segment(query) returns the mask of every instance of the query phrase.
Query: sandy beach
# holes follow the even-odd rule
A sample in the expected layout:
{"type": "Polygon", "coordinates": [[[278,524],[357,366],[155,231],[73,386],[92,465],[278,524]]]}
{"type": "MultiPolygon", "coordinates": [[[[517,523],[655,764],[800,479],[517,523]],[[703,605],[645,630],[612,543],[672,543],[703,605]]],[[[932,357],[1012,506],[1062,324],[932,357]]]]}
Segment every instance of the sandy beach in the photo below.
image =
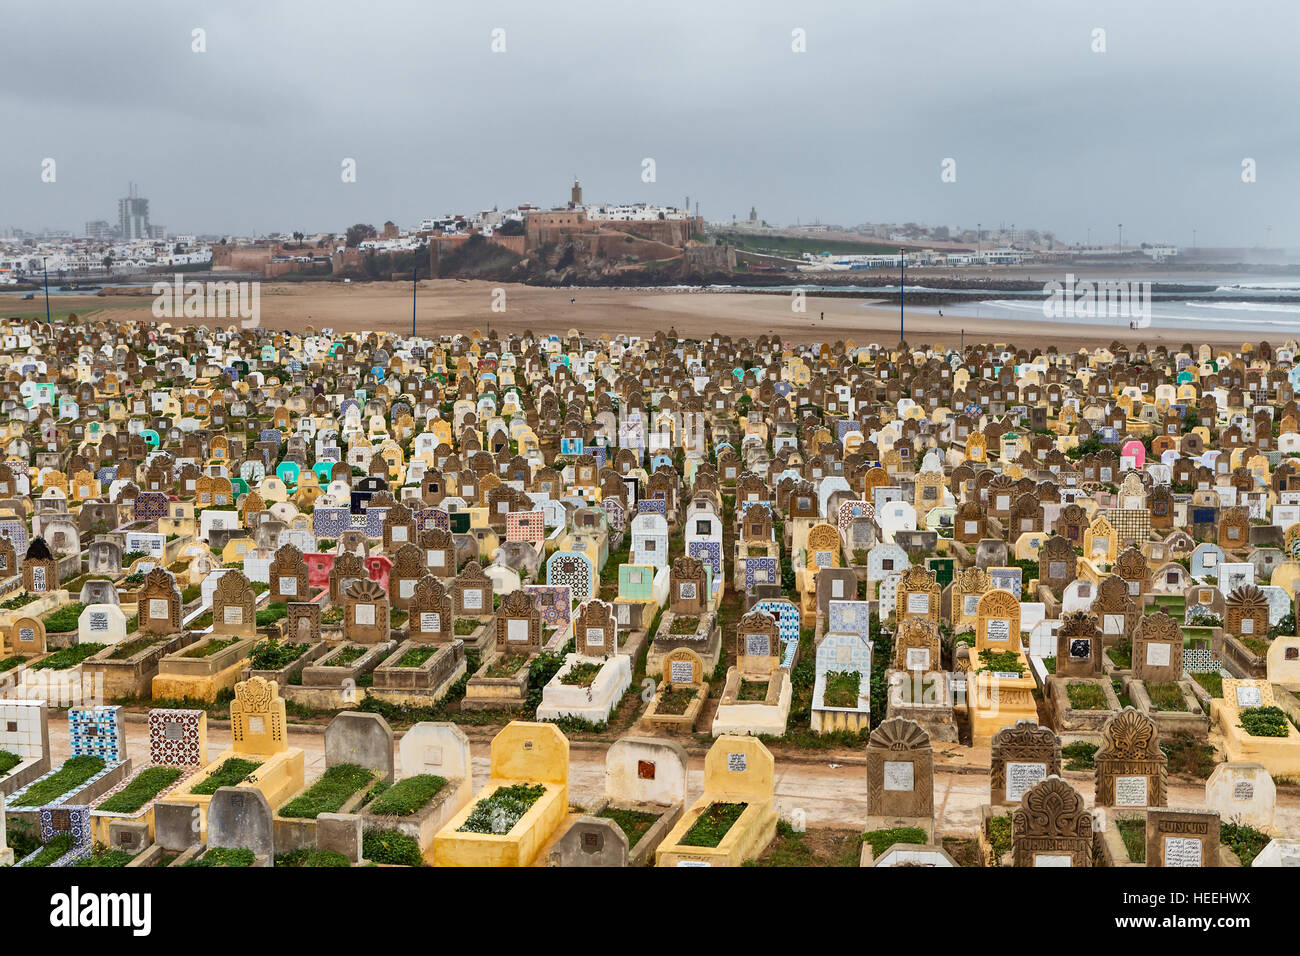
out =
{"type": "MultiPolygon", "coordinates": [[[[793,312],[790,294],[599,288],[553,288],[450,279],[420,281],[415,326],[421,334],[440,335],[488,329],[562,334],[573,327],[593,335],[623,333],[645,335],[674,327],[682,335],[701,337],[716,332],[736,337],[775,333],[794,342],[852,339],[857,345],[897,343],[899,322],[898,306],[871,299],[807,295],[805,312],[793,312]],[[496,290],[503,290],[505,310],[493,312],[496,290]]],[[[1115,340],[1177,346],[1197,335],[1195,342],[1240,347],[1244,342],[1241,331],[1128,329],[1126,320],[1105,326],[1026,319],[987,319],[940,317],[931,310],[906,311],[906,332],[909,343],[958,347],[964,330],[966,344],[992,342],[1029,348],[1048,343],[1062,349],[1093,348],[1115,340]]],[[[329,327],[339,331],[408,331],[411,326],[411,286],[395,283],[264,283],[261,288],[261,326],[296,331],[329,327]]],[[[152,295],[68,295],[50,296],[51,311],[57,316],[73,312],[82,320],[152,321],[152,295]]],[[[44,317],[44,298],[39,294],[25,302],[19,294],[0,294],[0,316],[44,317]]]]}

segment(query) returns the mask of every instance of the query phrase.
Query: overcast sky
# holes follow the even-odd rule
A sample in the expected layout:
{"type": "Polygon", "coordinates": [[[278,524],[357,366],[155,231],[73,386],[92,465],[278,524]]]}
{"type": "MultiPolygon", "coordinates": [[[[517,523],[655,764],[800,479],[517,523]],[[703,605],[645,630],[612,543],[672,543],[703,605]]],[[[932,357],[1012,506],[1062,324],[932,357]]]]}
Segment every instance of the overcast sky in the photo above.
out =
{"type": "Polygon", "coordinates": [[[416,225],[421,217],[525,203],[560,204],[577,173],[588,201],[696,203],[706,219],[745,217],[752,204],[769,222],[916,222],[1049,229],[1065,241],[1112,241],[1121,221],[1126,239],[1204,245],[1260,246],[1271,224],[1275,245],[1300,247],[1300,68],[1295,53],[1300,2],[1277,2],[870,0],[851,2],[741,0],[392,2],[134,0],[126,4],[44,0],[7,6],[0,36],[0,227],[81,229],[87,219],[116,220],[116,200],[133,180],[150,202],[151,219],[175,232],[339,231],[355,221],[416,225]],[[357,182],[341,183],[340,163],[356,159],[357,182]],[[56,183],[40,182],[44,158],[56,160],[56,183]],[[191,52],[193,29],[205,29],[207,53],[191,52]],[[956,183],[941,182],[941,162],[956,160],[956,183]],[[1242,160],[1256,161],[1257,182],[1242,183],[1242,160]],[[656,182],[642,182],[642,159],[655,159],[656,182]],[[505,53],[491,52],[493,29],[505,30],[505,53]],[[1104,28],[1106,53],[1093,53],[1093,29],[1104,28]],[[795,28],[806,31],[806,53],[791,50],[795,28]]]}

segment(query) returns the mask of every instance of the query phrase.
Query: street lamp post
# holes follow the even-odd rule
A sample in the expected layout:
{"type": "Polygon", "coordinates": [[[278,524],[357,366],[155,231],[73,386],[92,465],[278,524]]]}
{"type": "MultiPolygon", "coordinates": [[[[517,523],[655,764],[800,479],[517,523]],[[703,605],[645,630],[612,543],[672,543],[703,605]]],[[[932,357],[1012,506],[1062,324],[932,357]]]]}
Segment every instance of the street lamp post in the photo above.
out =
{"type": "Polygon", "coordinates": [[[44,280],[44,294],[47,317],[47,324],[52,325],[52,320],[50,314],[50,309],[48,293],[48,270],[46,261],[46,257],[42,256],[42,261],[44,280]]]}
{"type": "Polygon", "coordinates": [[[905,287],[905,250],[900,248],[900,345],[905,341],[904,328],[904,309],[905,287]]]}

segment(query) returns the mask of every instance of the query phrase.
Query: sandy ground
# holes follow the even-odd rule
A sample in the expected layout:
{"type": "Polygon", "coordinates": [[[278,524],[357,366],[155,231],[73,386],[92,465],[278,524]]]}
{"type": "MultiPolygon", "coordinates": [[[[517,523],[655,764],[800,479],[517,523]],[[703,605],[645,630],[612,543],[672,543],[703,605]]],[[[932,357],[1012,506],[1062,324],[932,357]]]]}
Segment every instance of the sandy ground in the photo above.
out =
{"type": "MultiPolygon", "coordinates": [[[[789,819],[796,810],[803,810],[809,827],[861,827],[867,815],[865,769],[861,762],[836,764],[834,756],[818,762],[784,760],[776,756],[776,807],[782,818],[789,819]]],[[[988,803],[988,773],[956,773],[936,766],[934,799],[937,828],[942,835],[972,836],[979,823],[982,806],[988,803]]],[[[604,798],[605,747],[582,746],[571,749],[569,780],[572,806],[589,806],[604,798]]],[[[307,781],[313,780],[325,771],[323,731],[290,724],[289,745],[305,750],[307,781]]],[[[1277,795],[1276,827],[1287,836],[1300,836],[1300,790],[1284,787],[1277,795]]],[[[1204,785],[1179,779],[1170,781],[1169,806],[1179,808],[1204,808],[1204,785]]],[[[475,791],[486,784],[489,773],[488,749],[490,737],[466,727],[470,736],[475,791]]],[[[127,721],[127,753],[134,761],[133,773],[148,764],[148,727],[141,721],[127,721]]],[[[55,716],[50,725],[51,748],[55,766],[69,756],[67,722],[55,716]]],[[[692,755],[688,767],[688,802],[692,802],[703,793],[703,757],[692,755]]],[[[213,760],[230,745],[230,733],[227,727],[208,728],[208,756],[213,760]]],[[[1068,781],[1091,804],[1094,788],[1089,774],[1067,773],[1068,781]]]]}
{"type": "MultiPolygon", "coordinates": [[[[682,336],[703,337],[715,332],[752,338],[774,331],[792,342],[852,340],[858,345],[897,343],[899,318],[896,304],[872,305],[873,299],[806,296],[806,312],[793,312],[789,294],[658,291],[639,289],[570,289],[456,280],[426,280],[419,283],[416,317],[416,330],[429,336],[487,330],[563,333],[573,327],[591,335],[627,333],[645,335],[675,327],[682,336]],[[504,311],[493,311],[493,301],[501,302],[504,293],[504,311]]],[[[339,331],[406,331],[411,328],[412,294],[410,284],[398,283],[340,283],[264,284],[261,288],[261,326],[296,331],[329,327],[339,331]]],[[[964,329],[966,344],[997,342],[1022,347],[1051,344],[1063,349],[1094,348],[1114,340],[1181,345],[1188,334],[1182,330],[1130,330],[1125,323],[1097,326],[1027,320],[1013,321],[947,317],[909,310],[905,318],[908,341],[958,347],[964,329]]],[[[52,295],[51,308],[56,315],[74,311],[81,319],[152,320],[152,296],[52,295]]],[[[44,302],[39,292],[33,300],[23,302],[19,294],[0,294],[0,316],[44,316],[44,302]]],[[[1242,345],[1241,333],[1198,332],[1209,344],[1242,345]]]]}

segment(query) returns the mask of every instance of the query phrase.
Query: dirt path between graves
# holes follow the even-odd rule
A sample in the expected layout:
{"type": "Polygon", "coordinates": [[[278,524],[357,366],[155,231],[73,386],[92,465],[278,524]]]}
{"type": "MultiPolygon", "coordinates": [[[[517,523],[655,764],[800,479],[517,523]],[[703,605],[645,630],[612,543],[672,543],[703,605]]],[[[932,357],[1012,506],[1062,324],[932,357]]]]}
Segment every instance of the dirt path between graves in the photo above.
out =
{"type": "MultiPolygon", "coordinates": [[[[776,765],[777,811],[788,820],[798,809],[804,812],[808,827],[860,827],[867,816],[864,771],[861,761],[837,765],[831,756],[824,762],[782,760],[778,754],[776,765]]],[[[939,834],[953,836],[972,835],[979,823],[981,807],[988,803],[987,774],[944,771],[940,766],[935,773],[935,808],[939,834]]],[[[604,795],[605,747],[586,743],[572,747],[570,755],[571,805],[589,805],[604,795]]],[[[323,732],[290,724],[289,745],[305,750],[307,780],[318,777],[325,770],[323,732]]],[[[1300,836],[1300,787],[1282,787],[1278,791],[1276,827],[1287,836],[1300,836]]],[[[1170,807],[1197,808],[1204,806],[1204,783],[1179,778],[1170,782],[1170,807]]],[[[147,724],[136,720],[127,720],[127,748],[137,770],[148,762],[147,724]]],[[[475,791],[488,779],[488,738],[467,728],[471,738],[475,791]]],[[[51,746],[55,765],[70,756],[66,721],[54,714],[50,723],[51,746]]],[[[703,756],[691,755],[689,762],[689,801],[695,800],[703,791],[703,756]]],[[[208,756],[212,760],[230,744],[230,733],[227,727],[213,726],[208,731],[208,756]]],[[[1093,784],[1091,774],[1067,772],[1066,779],[1091,803],[1093,784]]]]}

